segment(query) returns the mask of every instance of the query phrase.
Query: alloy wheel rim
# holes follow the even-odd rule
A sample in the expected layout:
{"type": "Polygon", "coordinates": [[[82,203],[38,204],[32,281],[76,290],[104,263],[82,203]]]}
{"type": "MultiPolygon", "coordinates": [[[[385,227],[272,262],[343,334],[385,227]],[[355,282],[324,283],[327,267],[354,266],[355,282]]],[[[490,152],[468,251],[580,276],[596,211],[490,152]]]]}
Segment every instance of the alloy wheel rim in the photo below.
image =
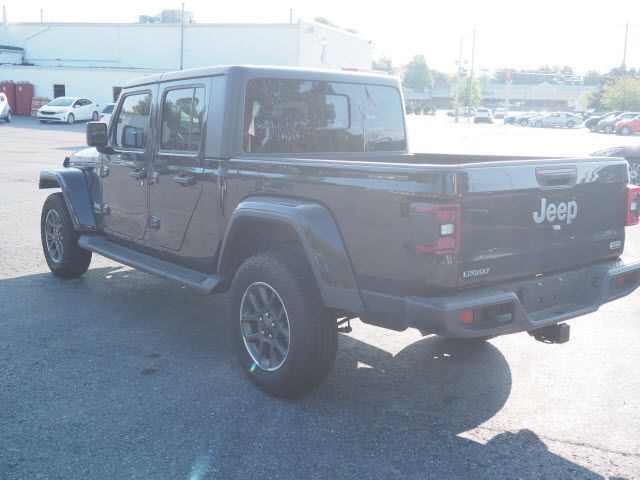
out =
{"type": "Polygon", "coordinates": [[[290,345],[290,327],[287,310],[281,298],[275,289],[265,282],[255,282],[247,287],[242,298],[240,308],[240,327],[243,340],[246,349],[253,361],[255,366],[267,371],[275,371],[282,367],[288,356],[290,345]]]}
{"type": "Polygon", "coordinates": [[[62,223],[59,215],[56,210],[52,209],[47,214],[45,221],[45,240],[48,253],[52,261],[59,263],[62,258],[64,250],[62,231],[62,223]]]}

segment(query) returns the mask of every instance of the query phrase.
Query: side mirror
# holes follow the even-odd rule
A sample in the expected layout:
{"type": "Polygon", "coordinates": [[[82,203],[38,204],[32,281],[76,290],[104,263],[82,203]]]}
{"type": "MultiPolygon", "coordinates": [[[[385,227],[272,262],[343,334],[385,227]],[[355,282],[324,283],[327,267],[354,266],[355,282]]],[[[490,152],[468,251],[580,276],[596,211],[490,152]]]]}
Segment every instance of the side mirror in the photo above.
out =
{"type": "Polygon", "coordinates": [[[86,132],[86,141],[87,145],[95,147],[100,150],[102,148],[106,147],[108,143],[108,128],[106,123],[100,122],[88,122],[86,132]]]}

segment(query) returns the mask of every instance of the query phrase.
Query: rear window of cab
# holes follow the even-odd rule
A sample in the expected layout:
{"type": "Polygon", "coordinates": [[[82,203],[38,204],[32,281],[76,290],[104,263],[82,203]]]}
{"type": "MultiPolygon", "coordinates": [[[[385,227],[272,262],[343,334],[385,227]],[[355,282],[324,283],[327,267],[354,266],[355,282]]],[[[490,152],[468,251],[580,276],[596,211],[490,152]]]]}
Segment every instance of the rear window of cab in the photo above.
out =
{"type": "Polygon", "coordinates": [[[406,149],[403,106],[399,91],[391,86],[369,85],[320,81],[270,78],[249,80],[246,91],[244,114],[243,148],[246,153],[325,153],[380,151],[402,151],[406,149]]]}

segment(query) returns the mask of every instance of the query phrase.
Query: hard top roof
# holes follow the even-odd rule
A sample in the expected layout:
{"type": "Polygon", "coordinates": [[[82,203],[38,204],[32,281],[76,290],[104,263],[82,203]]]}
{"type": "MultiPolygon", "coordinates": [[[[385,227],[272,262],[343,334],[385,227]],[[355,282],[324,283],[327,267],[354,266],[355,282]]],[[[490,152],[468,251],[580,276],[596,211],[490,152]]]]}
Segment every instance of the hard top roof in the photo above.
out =
{"type": "Polygon", "coordinates": [[[174,71],[140,77],[131,80],[126,84],[125,88],[186,79],[222,75],[237,74],[243,77],[287,78],[305,80],[319,80],[353,82],[361,82],[365,81],[377,84],[398,86],[398,78],[381,72],[348,70],[336,70],[296,67],[270,66],[255,66],[251,65],[233,66],[218,66],[204,67],[174,71]]]}

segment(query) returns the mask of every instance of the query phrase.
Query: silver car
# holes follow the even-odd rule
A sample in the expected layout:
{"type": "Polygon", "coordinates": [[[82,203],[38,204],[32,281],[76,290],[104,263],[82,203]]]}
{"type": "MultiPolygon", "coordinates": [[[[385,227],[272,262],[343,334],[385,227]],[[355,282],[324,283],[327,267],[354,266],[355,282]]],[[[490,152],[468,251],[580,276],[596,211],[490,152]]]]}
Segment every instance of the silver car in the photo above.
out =
{"type": "Polygon", "coordinates": [[[6,95],[4,93],[0,93],[0,119],[4,120],[7,123],[11,122],[12,114],[6,95]]]}
{"type": "Polygon", "coordinates": [[[554,112],[552,113],[535,117],[529,119],[528,124],[530,126],[534,126],[539,128],[544,127],[561,127],[572,128],[583,123],[583,120],[581,116],[567,112],[554,112]]]}

